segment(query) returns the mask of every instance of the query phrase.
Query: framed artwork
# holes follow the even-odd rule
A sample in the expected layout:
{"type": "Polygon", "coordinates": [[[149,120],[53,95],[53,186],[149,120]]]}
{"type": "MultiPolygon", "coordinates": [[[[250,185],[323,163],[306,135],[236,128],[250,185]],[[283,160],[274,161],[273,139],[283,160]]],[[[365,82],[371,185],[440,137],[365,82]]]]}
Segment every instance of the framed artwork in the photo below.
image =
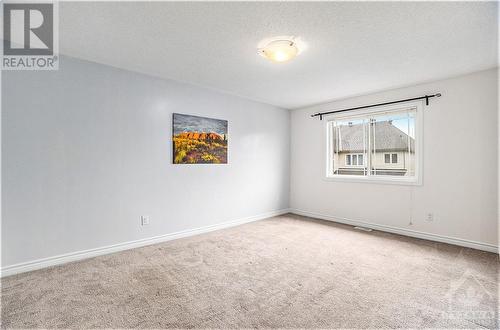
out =
{"type": "Polygon", "coordinates": [[[173,134],[172,138],[173,144],[173,164],[227,164],[228,133],[228,120],[223,120],[196,116],[174,113],[173,116],[173,134]]]}

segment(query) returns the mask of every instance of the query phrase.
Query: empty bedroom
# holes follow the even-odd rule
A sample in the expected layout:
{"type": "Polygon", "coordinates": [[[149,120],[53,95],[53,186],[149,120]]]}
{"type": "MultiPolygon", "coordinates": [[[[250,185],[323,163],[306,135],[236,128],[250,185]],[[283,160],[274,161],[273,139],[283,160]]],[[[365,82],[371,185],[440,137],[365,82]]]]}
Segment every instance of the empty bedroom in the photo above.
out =
{"type": "Polygon", "coordinates": [[[322,2],[224,1],[2,1],[1,122],[1,305],[1,329],[188,329],[298,328],[303,329],[485,329],[499,329],[499,178],[499,2],[329,1],[322,2]]]}

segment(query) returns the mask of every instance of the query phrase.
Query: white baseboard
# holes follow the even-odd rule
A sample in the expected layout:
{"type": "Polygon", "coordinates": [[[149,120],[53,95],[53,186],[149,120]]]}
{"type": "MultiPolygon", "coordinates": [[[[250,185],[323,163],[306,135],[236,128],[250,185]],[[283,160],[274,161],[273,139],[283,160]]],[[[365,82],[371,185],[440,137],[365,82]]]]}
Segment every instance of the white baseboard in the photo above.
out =
{"type": "Polygon", "coordinates": [[[62,264],[98,256],[135,248],[196,235],[243,224],[276,216],[289,213],[289,209],[283,209],[240,219],[213,225],[171,233],[154,237],[127,242],[92,249],[74,252],[46,258],[31,261],[7,266],[2,268],[0,277],[3,277],[39,269],[62,264]]]}
{"type": "Polygon", "coordinates": [[[376,230],[407,236],[455,245],[496,253],[499,251],[497,246],[491,244],[467,240],[463,239],[440,235],[428,233],[406,229],[360,221],[346,218],[327,215],[295,209],[290,209],[290,213],[314,218],[356,226],[360,226],[370,228],[376,230]]]}

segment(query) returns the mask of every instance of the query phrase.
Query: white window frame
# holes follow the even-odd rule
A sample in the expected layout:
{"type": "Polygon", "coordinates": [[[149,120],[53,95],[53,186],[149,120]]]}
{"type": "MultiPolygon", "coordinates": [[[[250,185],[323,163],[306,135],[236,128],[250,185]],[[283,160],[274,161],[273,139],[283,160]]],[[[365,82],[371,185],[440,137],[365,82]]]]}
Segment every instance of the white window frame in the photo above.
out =
{"type": "Polygon", "coordinates": [[[364,153],[350,153],[345,155],[346,158],[345,163],[346,165],[344,166],[355,168],[364,167],[365,162],[365,158],[366,158],[364,153]],[[359,164],[359,156],[362,156],[363,162],[362,164],[359,164]],[[356,165],[353,164],[352,159],[353,161],[353,156],[356,156],[356,165]],[[352,163],[348,165],[347,162],[347,156],[351,157],[350,158],[350,163],[352,163]]]}
{"type": "MultiPolygon", "coordinates": [[[[423,101],[414,101],[385,106],[381,106],[372,108],[343,113],[327,115],[323,117],[325,122],[324,131],[324,141],[326,141],[325,156],[326,171],[325,176],[325,180],[330,181],[356,182],[365,183],[391,184],[410,185],[422,185],[423,181],[423,176],[422,172],[423,166],[423,101]],[[415,109],[415,175],[411,177],[385,176],[373,176],[345,175],[333,174],[333,146],[331,137],[332,131],[332,121],[341,120],[345,120],[358,117],[362,118],[368,116],[394,113],[404,111],[411,109],[415,109]]],[[[392,153],[391,155],[391,165],[392,163],[392,153]]]]}
{"type": "Polygon", "coordinates": [[[398,153],[391,153],[391,164],[398,164],[399,162],[399,160],[398,153]],[[396,162],[394,162],[394,159],[396,159],[396,162]]]}
{"type": "Polygon", "coordinates": [[[390,152],[384,152],[384,163],[387,164],[397,164],[399,160],[398,153],[390,152]],[[389,157],[389,162],[385,162],[385,157],[387,154],[389,157]],[[395,157],[397,161],[396,162],[392,161],[394,160],[394,156],[397,156],[395,157]]]}

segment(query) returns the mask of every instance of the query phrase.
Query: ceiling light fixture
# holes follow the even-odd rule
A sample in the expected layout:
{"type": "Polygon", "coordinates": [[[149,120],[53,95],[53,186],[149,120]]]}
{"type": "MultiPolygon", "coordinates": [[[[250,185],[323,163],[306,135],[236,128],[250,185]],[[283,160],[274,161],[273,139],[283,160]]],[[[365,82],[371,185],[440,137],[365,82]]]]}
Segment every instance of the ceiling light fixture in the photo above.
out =
{"type": "Polygon", "coordinates": [[[258,48],[260,55],[274,62],[285,62],[290,60],[297,56],[301,51],[302,49],[300,44],[295,37],[275,37],[275,38],[264,40],[260,43],[261,47],[258,48]]]}

